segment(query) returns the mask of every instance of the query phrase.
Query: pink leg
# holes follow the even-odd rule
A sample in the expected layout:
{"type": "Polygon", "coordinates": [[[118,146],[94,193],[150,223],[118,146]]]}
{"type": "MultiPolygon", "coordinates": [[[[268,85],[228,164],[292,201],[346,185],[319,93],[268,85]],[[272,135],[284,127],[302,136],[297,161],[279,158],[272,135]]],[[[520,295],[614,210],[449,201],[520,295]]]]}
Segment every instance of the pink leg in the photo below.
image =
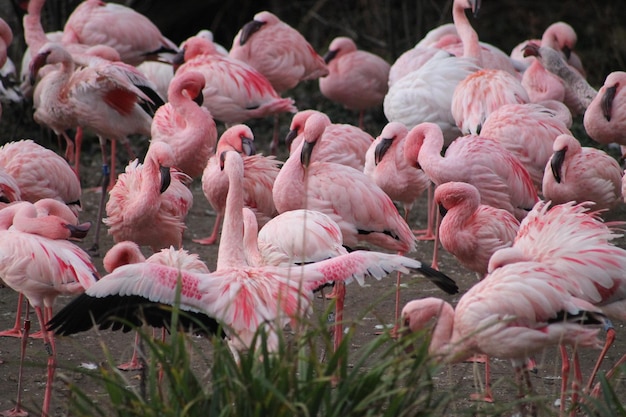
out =
{"type": "Polygon", "coordinates": [[[590,376],[587,383],[585,388],[585,392],[589,392],[593,384],[596,375],[599,370],[605,356],[614,341],[616,333],[613,327],[612,327],[607,330],[607,334],[605,344],[598,358],[590,376]]]}
{"type": "Polygon", "coordinates": [[[431,267],[435,269],[436,270],[438,270],[438,262],[439,240],[439,227],[441,215],[438,211],[436,215],[435,228],[435,235],[433,253],[433,257],[431,267]]]}
{"type": "Polygon", "coordinates": [[[79,174],[80,170],[80,161],[81,151],[83,139],[83,130],[81,127],[77,127],[75,136],[74,141],[75,152],[74,161],[74,170],[79,178],[80,178],[79,174]]]}
{"type": "Polygon", "coordinates": [[[468,362],[485,363],[485,383],[484,392],[480,392],[469,395],[471,400],[488,402],[489,403],[493,403],[494,401],[492,392],[490,386],[491,373],[490,366],[490,361],[488,355],[476,355],[465,361],[468,362]]]}
{"type": "Polygon", "coordinates": [[[572,382],[572,392],[571,403],[572,401],[571,415],[575,416],[579,401],[579,394],[580,388],[582,384],[582,374],[579,357],[577,350],[574,347],[574,379],[572,382]]]}
{"type": "Polygon", "coordinates": [[[562,360],[562,381],[561,385],[560,406],[560,415],[564,415],[565,408],[566,394],[568,387],[568,383],[570,368],[570,364],[566,348],[562,345],[560,345],[560,349],[562,360]]]}
{"type": "Polygon", "coordinates": [[[210,245],[214,244],[217,240],[218,234],[222,221],[223,217],[223,213],[218,213],[210,236],[206,238],[197,239],[193,239],[194,242],[204,245],[210,245]]]}
{"type": "Polygon", "coordinates": [[[139,360],[138,355],[138,348],[140,341],[140,337],[139,333],[136,333],[135,338],[133,354],[130,361],[119,365],[118,364],[117,368],[124,371],[139,370],[143,368],[142,364],[139,360]]]}
{"type": "Polygon", "coordinates": [[[335,313],[334,338],[334,349],[336,352],[341,343],[343,336],[343,313],[345,297],[345,284],[342,282],[335,282],[336,296],[335,313]]]}
{"type": "MultiPolygon", "coordinates": [[[[607,380],[610,379],[619,367],[626,363],[626,354],[622,356],[608,372],[606,372],[605,376],[607,380]]],[[[595,386],[591,394],[592,396],[597,398],[600,392],[601,384],[598,382],[595,386]]]]}
{"type": "Polygon", "coordinates": [[[21,405],[23,371],[23,367],[26,347],[28,343],[28,336],[30,328],[30,324],[29,313],[30,305],[27,304],[22,334],[20,360],[18,374],[16,404],[14,408],[2,412],[0,415],[10,417],[21,417],[28,416],[28,412],[23,409],[21,405]]]}
{"type": "Polygon", "coordinates": [[[428,186],[427,193],[427,225],[426,229],[422,230],[414,230],[413,232],[419,240],[435,240],[435,235],[433,231],[433,225],[435,214],[435,210],[436,208],[433,201],[434,186],[432,183],[428,186]]]}
{"type": "Polygon", "coordinates": [[[102,163],[102,183],[100,189],[101,194],[98,209],[96,223],[96,227],[94,233],[94,244],[88,251],[94,256],[99,256],[99,239],[102,220],[104,213],[107,195],[107,191],[110,183],[111,177],[107,153],[106,138],[98,137],[101,149],[102,163]]]}
{"type": "Polygon", "coordinates": [[[24,301],[24,297],[22,293],[18,293],[18,299],[16,317],[13,328],[0,332],[0,336],[11,337],[23,337],[23,334],[21,330],[21,324],[22,306],[24,301]]]}
{"type": "Polygon", "coordinates": [[[40,307],[34,307],[37,314],[43,336],[44,346],[48,354],[47,369],[47,379],[42,410],[42,417],[47,417],[49,414],[55,370],[56,370],[56,349],[53,336],[45,329],[46,318],[51,318],[51,307],[45,307],[45,314],[40,307]]]}

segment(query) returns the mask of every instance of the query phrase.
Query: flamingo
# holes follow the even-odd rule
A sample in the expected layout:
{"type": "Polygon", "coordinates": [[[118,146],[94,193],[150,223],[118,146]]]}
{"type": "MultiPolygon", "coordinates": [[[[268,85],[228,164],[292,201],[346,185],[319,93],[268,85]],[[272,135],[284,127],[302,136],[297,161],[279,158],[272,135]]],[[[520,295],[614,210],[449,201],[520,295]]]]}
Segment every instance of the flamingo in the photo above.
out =
{"type": "Polygon", "coordinates": [[[616,71],[609,74],[606,78],[603,85],[589,104],[584,114],[583,123],[587,134],[595,141],[601,144],[616,143],[622,145],[626,145],[626,134],[620,132],[625,124],[626,118],[626,113],[622,109],[626,100],[623,87],[626,82],[626,72],[616,71]]]}
{"type": "Polygon", "coordinates": [[[285,140],[291,154],[303,140],[303,131],[307,120],[313,114],[319,114],[325,117],[326,128],[323,135],[328,136],[328,140],[320,141],[320,146],[314,149],[316,160],[321,160],[338,163],[352,167],[360,171],[364,168],[366,152],[374,140],[372,136],[362,129],[350,124],[344,124],[332,123],[330,119],[326,114],[316,110],[310,109],[300,111],[293,116],[290,126],[290,130],[285,140]]]}
{"type": "Polygon", "coordinates": [[[208,108],[214,118],[228,125],[240,123],[252,118],[261,118],[281,112],[296,112],[292,98],[281,98],[268,80],[258,71],[251,66],[243,62],[219,53],[213,43],[202,37],[194,36],[183,43],[182,51],[175,61],[183,63],[175,70],[179,74],[192,70],[201,72],[205,77],[205,86],[203,93],[205,100],[203,105],[208,108]]]}
{"type": "MultiPolygon", "coordinates": [[[[38,318],[45,348],[48,354],[47,367],[47,377],[42,410],[42,416],[48,416],[56,365],[56,350],[53,335],[49,334],[45,326],[46,322],[52,317],[52,309],[57,296],[63,294],[79,294],[98,280],[98,273],[88,254],[67,239],[74,238],[83,238],[87,233],[88,225],[76,225],[76,219],[69,209],[62,203],[52,199],[44,199],[36,203],[20,202],[4,209],[0,213],[4,220],[12,222],[12,227],[0,231],[1,236],[0,243],[0,275],[6,285],[25,296],[34,308],[38,318]],[[38,215],[38,207],[51,214],[38,215]],[[52,213],[66,211],[63,217],[52,213]],[[67,216],[73,221],[68,222],[67,216]]],[[[7,415],[27,415],[21,405],[21,382],[22,370],[29,329],[29,312],[27,308],[22,338],[20,367],[18,377],[18,393],[15,407],[7,411],[7,415]]]]}
{"type": "MultiPolygon", "coordinates": [[[[385,249],[406,253],[415,250],[415,237],[410,228],[387,194],[364,173],[343,165],[331,162],[318,161],[314,159],[314,149],[318,142],[323,142],[326,123],[322,116],[314,114],[307,119],[303,132],[304,140],[295,152],[291,154],[276,178],[273,189],[274,203],[279,213],[304,208],[320,211],[328,215],[340,225],[345,246],[353,248],[359,243],[368,243],[385,249]]],[[[396,283],[396,320],[399,315],[399,300],[400,276],[396,283]]],[[[343,289],[339,283],[338,293],[338,303],[342,303],[343,289]]]]}
{"type": "Polygon", "coordinates": [[[531,103],[519,104],[507,104],[493,111],[485,120],[481,130],[481,136],[489,137],[496,140],[517,157],[527,170],[537,190],[541,190],[545,167],[552,154],[552,145],[557,136],[561,134],[571,134],[568,124],[562,119],[568,117],[571,124],[571,114],[564,104],[557,102],[540,104],[531,103]],[[549,108],[545,106],[550,105],[555,108],[549,108]]]}
{"type": "MultiPolygon", "coordinates": [[[[223,233],[220,241],[217,268],[213,273],[200,273],[162,265],[143,263],[122,266],[103,278],[83,295],[73,300],[49,322],[49,327],[57,334],[71,334],[89,329],[94,321],[84,319],[92,312],[97,325],[110,326],[112,317],[122,311],[115,311],[115,305],[126,305],[123,311],[135,315],[139,305],[148,303],[172,305],[178,297],[180,309],[204,320],[210,333],[216,332],[218,322],[224,324],[231,348],[235,355],[242,349],[252,349],[256,331],[262,327],[269,332],[268,349],[273,352],[277,350],[277,335],[274,331],[290,322],[294,324],[309,311],[313,289],[327,282],[343,280],[348,282],[355,279],[361,283],[365,276],[381,278],[392,270],[418,269],[452,292],[457,288],[450,279],[414,260],[396,255],[367,251],[358,251],[324,261],[302,266],[247,266],[245,259],[243,237],[243,160],[237,151],[225,151],[219,158],[229,178],[229,187],[223,233]],[[182,284],[180,293],[176,295],[177,281],[182,284]]],[[[144,313],[148,315],[152,312],[147,309],[144,313]]]]}
{"type": "Polygon", "coordinates": [[[520,222],[508,211],[480,203],[480,195],[476,187],[467,183],[454,181],[441,184],[435,189],[434,199],[436,204],[440,205],[445,211],[439,230],[439,236],[442,246],[456,258],[462,266],[477,273],[480,280],[488,273],[488,264],[492,254],[497,250],[512,245],[520,226],[520,222]]]}
{"type": "MultiPolygon", "coordinates": [[[[623,276],[623,271],[626,266],[626,251],[610,242],[622,235],[617,228],[624,222],[618,222],[611,226],[603,222],[600,216],[600,211],[590,211],[594,204],[588,201],[576,204],[571,201],[564,204],[553,205],[543,201],[538,203],[522,222],[513,247],[499,250],[493,254],[489,264],[489,270],[493,271],[504,265],[530,261],[538,262],[558,272],[558,284],[572,295],[593,304],[611,318],[622,320],[626,318],[623,307],[626,296],[626,281],[623,276]]],[[[612,343],[615,332],[609,324],[604,350],[599,356],[597,363],[588,381],[587,390],[591,387],[594,377],[607,350],[612,343]]],[[[563,372],[562,386],[564,392],[567,382],[567,375],[569,368],[566,350],[562,350],[563,364],[563,372]]]]}
{"type": "MultiPolygon", "coordinates": [[[[511,359],[518,377],[523,371],[528,390],[532,392],[532,386],[524,364],[527,357],[538,354],[550,346],[569,345],[578,347],[601,348],[602,344],[597,336],[601,325],[606,323],[606,319],[599,309],[586,301],[573,297],[558,284],[560,277],[559,271],[536,262],[519,262],[496,269],[468,290],[460,299],[455,308],[441,299],[428,298],[411,301],[404,306],[402,316],[405,332],[415,332],[423,329],[436,317],[428,352],[442,362],[453,363],[462,361],[475,354],[485,354],[491,357],[511,359]]],[[[520,383],[520,395],[524,394],[520,383]]],[[[532,415],[537,414],[533,406],[532,415]]]]}
{"type": "Polygon", "coordinates": [[[582,147],[579,141],[571,135],[563,134],[556,138],[553,145],[553,154],[545,168],[542,191],[545,198],[555,204],[560,204],[572,201],[580,202],[585,201],[594,201],[598,209],[609,209],[614,207],[623,200],[621,191],[623,170],[615,159],[602,150],[591,147],[582,147]]]}
{"type": "Polygon", "coordinates": [[[244,205],[253,209],[259,225],[263,226],[268,220],[278,214],[273,200],[272,189],[282,163],[273,156],[268,157],[255,153],[254,136],[250,128],[246,125],[234,125],[225,131],[218,141],[217,152],[207,163],[202,176],[202,188],[204,194],[216,213],[216,217],[211,234],[205,238],[194,239],[194,242],[207,245],[213,244],[216,242],[224,214],[228,189],[228,178],[220,167],[219,155],[226,150],[234,150],[243,155],[244,163],[244,205]]]}
{"type": "Polygon", "coordinates": [[[174,166],[193,179],[201,176],[210,156],[214,154],[217,140],[217,131],[215,123],[209,111],[203,105],[202,89],[205,84],[204,76],[198,72],[189,71],[173,78],[168,91],[169,102],[159,108],[155,113],[151,127],[151,142],[162,141],[170,144],[175,155],[174,166]]]}
{"type": "MultiPolygon", "coordinates": [[[[400,202],[404,209],[404,219],[408,222],[408,216],[416,199],[431,186],[431,181],[423,171],[410,163],[404,156],[404,142],[409,130],[403,124],[396,122],[390,122],[383,129],[380,134],[370,146],[366,154],[366,162],[363,170],[393,201],[400,202]]],[[[423,239],[432,238],[432,227],[431,204],[428,204],[428,224],[423,239]]]]}
{"type": "Polygon", "coordinates": [[[388,89],[388,84],[390,64],[379,56],[364,50],[359,50],[353,40],[348,37],[337,37],[331,41],[324,59],[328,66],[329,74],[319,79],[319,87],[322,94],[329,100],[339,103],[348,109],[359,111],[359,128],[364,129],[364,112],[368,109],[381,106],[388,89]]]}
{"type": "MultiPolygon", "coordinates": [[[[5,64],[10,61],[8,57],[8,49],[13,39],[13,34],[11,29],[4,19],[0,18],[0,68],[4,68],[5,64]]],[[[2,107],[0,103],[0,119],[2,114],[2,107]]]]}
{"type": "Polygon", "coordinates": [[[0,209],[13,202],[21,200],[21,194],[18,185],[13,176],[6,172],[0,164],[0,209]]]}

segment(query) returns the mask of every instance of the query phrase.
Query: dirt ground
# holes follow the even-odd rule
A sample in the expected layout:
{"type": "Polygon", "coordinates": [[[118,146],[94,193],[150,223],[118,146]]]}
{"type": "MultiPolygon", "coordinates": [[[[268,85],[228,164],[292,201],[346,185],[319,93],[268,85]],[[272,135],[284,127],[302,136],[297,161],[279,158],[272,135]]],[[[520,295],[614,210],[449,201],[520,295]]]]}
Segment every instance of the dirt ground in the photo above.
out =
{"type": "MultiPolygon", "coordinates": [[[[382,323],[393,323],[395,275],[379,281],[369,280],[367,288],[352,284],[347,287],[346,309],[345,318],[361,317],[368,306],[376,303],[374,309],[366,315],[357,329],[352,348],[357,351],[360,346],[375,337],[382,323]]],[[[60,373],[80,381],[87,391],[92,390],[94,396],[102,395],[102,388],[83,375],[72,371],[78,367],[101,362],[105,360],[94,330],[83,334],[58,339],[57,344],[60,373]]],[[[216,218],[201,190],[200,179],[193,181],[194,205],[187,219],[188,229],[185,234],[184,247],[191,252],[198,253],[211,270],[215,269],[217,246],[204,246],[194,243],[192,239],[208,235],[216,218]]],[[[442,250],[439,264],[440,270],[455,279],[461,290],[458,295],[448,296],[434,286],[416,277],[408,278],[401,292],[401,306],[412,299],[429,296],[441,297],[455,304],[463,293],[476,282],[476,275],[464,269],[448,254],[442,250]]],[[[444,390],[457,390],[460,400],[452,408],[451,414],[461,413],[470,406],[487,413],[489,405],[468,401],[469,395],[477,389],[476,377],[483,378],[483,367],[468,363],[448,367],[436,376],[436,381],[444,390]]],[[[46,354],[40,339],[29,339],[23,385],[23,402],[33,415],[38,415],[44,396],[46,354]]],[[[4,362],[0,367],[0,410],[10,409],[15,402],[20,340],[14,338],[0,338],[0,359],[4,362]]],[[[547,410],[559,410],[554,404],[559,395],[560,381],[560,361],[557,349],[551,349],[537,359],[538,373],[531,376],[538,395],[545,395],[547,410]]],[[[512,401],[515,397],[511,367],[508,361],[494,360],[492,365],[494,393],[497,402],[512,401]]],[[[82,221],[95,220],[99,194],[92,189],[99,179],[98,163],[83,168],[84,182],[82,221]]],[[[108,346],[117,362],[129,360],[132,351],[134,335],[108,331],[106,335],[108,346]]],[[[0,330],[11,327],[15,319],[17,295],[10,288],[1,288],[0,293],[0,330]]],[[[626,351],[626,339],[622,323],[614,323],[617,330],[617,339],[605,361],[605,370],[626,351]]],[[[57,377],[51,411],[51,416],[62,416],[67,414],[67,399],[63,397],[64,387],[57,377]]],[[[424,195],[412,210],[411,226],[416,229],[424,228],[426,223],[425,211],[426,199],[424,195]]],[[[433,243],[425,241],[418,243],[418,251],[411,256],[427,262],[431,260],[433,243]]],[[[597,352],[583,352],[583,371],[586,376],[594,363],[597,352]]],[[[104,228],[100,246],[102,255],[113,245],[104,228]]],[[[91,234],[79,245],[86,249],[92,245],[93,239],[91,234]]],[[[317,299],[316,312],[325,311],[324,301],[317,299]]],[[[69,298],[58,298],[56,310],[68,302],[69,298]]],[[[623,218],[625,212],[622,207],[612,218],[623,218]]],[[[102,256],[93,259],[102,272],[102,256]]],[[[626,401],[623,384],[616,389],[626,401]]],[[[34,315],[32,329],[39,330],[34,315]]],[[[204,340],[197,340],[200,344],[210,345],[204,340]]],[[[128,373],[131,381],[135,375],[128,373]]]]}

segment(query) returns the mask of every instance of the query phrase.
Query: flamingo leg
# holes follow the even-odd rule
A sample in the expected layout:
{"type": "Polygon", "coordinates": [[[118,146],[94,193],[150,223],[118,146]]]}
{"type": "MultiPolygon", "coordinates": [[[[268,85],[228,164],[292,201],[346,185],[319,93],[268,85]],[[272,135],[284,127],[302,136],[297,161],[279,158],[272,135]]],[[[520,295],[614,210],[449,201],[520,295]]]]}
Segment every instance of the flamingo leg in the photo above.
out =
{"type": "Polygon", "coordinates": [[[433,225],[435,214],[435,207],[433,199],[434,191],[434,187],[432,183],[430,183],[427,189],[427,224],[426,229],[420,230],[414,230],[413,232],[418,240],[435,240],[435,235],[433,231],[433,225]]]}
{"type": "Polygon", "coordinates": [[[22,293],[18,293],[18,299],[17,306],[16,317],[13,328],[0,332],[0,336],[9,337],[22,337],[23,335],[21,328],[21,324],[22,308],[24,300],[24,297],[22,293]]]}
{"type": "Polygon", "coordinates": [[[343,336],[343,313],[345,297],[345,283],[341,282],[336,282],[335,285],[336,293],[335,316],[335,321],[333,334],[334,338],[334,351],[337,351],[341,343],[343,336]]]}
{"type": "MultiPolygon", "coordinates": [[[[607,371],[605,375],[606,379],[607,379],[611,378],[614,373],[616,372],[619,367],[626,363],[626,354],[619,359],[609,371],[607,371]]],[[[600,382],[598,382],[595,386],[591,394],[592,396],[597,398],[600,392],[600,388],[601,388],[600,382]]]]}
{"type": "Polygon", "coordinates": [[[604,347],[599,355],[591,374],[585,387],[585,392],[589,392],[593,384],[596,375],[599,370],[605,356],[614,341],[616,333],[614,328],[612,326],[607,329],[607,333],[604,347]]]}
{"type": "Polygon", "coordinates": [[[438,211],[436,214],[435,229],[435,235],[433,251],[433,257],[431,267],[435,269],[436,270],[438,270],[438,262],[439,240],[439,226],[441,219],[441,215],[438,211]]]}
{"type": "Polygon", "coordinates": [[[130,361],[119,365],[118,364],[117,368],[123,371],[139,370],[143,368],[143,366],[139,358],[138,352],[139,348],[140,340],[140,335],[136,331],[135,338],[133,350],[133,354],[130,361]]]}
{"type": "Polygon", "coordinates": [[[579,393],[582,382],[582,374],[578,352],[574,347],[574,379],[572,382],[572,402],[571,415],[575,417],[579,401],[579,393]]]}
{"type": "Polygon", "coordinates": [[[218,213],[216,217],[212,232],[209,237],[198,239],[193,239],[194,242],[204,245],[210,245],[214,244],[217,240],[219,230],[223,219],[223,213],[218,213]]]}
{"type": "Polygon", "coordinates": [[[81,127],[77,127],[76,132],[74,139],[74,153],[75,151],[74,160],[74,170],[78,177],[80,178],[79,174],[80,170],[80,159],[83,140],[83,130],[81,127]]]}
{"type": "Polygon", "coordinates": [[[47,417],[49,414],[55,370],[56,370],[56,350],[54,338],[46,329],[45,325],[46,321],[46,315],[49,319],[52,316],[50,307],[45,307],[45,314],[40,307],[35,307],[35,309],[40,325],[43,336],[44,346],[48,355],[47,368],[47,379],[42,410],[42,417],[47,417]]]}
{"type": "Polygon", "coordinates": [[[30,314],[30,305],[27,303],[24,321],[23,330],[21,333],[21,344],[19,368],[18,372],[17,391],[17,395],[15,407],[9,410],[3,411],[0,415],[7,417],[23,417],[28,416],[28,412],[23,409],[21,405],[23,369],[26,347],[28,343],[28,336],[31,324],[29,316],[30,314]]]}
{"type": "MultiPolygon", "coordinates": [[[[530,378],[530,374],[528,368],[524,365],[515,365],[515,372],[517,383],[518,381],[519,392],[518,394],[519,398],[524,398],[528,394],[532,394],[533,391],[532,386],[532,382],[530,378]]],[[[537,416],[537,408],[534,403],[528,404],[524,403],[520,405],[521,415],[529,415],[534,417],[537,416]]]]}
{"type": "Polygon", "coordinates": [[[106,139],[100,136],[99,139],[102,156],[102,176],[101,193],[97,216],[96,222],[96,226],[94,234],[94,243],[89,252],[94,256],[99,256],[99,239],[102,220],[104,213],[108,187],[110,182],[110,173],[108,159],[106,151],[106,139]]]}
{"type": "Polygon", "coordinates": [[[560,345],[559,349],[560,349],[562,361],[562,367],[561,371],[562,375],[561,389],[560,398],[560,415],[564,415],[566,395],[569,376],[570,368],[570,363],[567,352],[565,346],[560,345]]]}

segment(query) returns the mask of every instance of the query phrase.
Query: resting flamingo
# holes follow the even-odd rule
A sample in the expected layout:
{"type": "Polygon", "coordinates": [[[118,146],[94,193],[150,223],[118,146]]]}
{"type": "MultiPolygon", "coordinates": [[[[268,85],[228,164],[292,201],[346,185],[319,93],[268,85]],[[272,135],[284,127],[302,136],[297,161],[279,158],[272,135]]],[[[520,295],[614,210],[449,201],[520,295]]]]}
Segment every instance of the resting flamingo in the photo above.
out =
{"type": "Polygon", "coordinates": [[[364,114],[366,110],[381,106],[388,90],[388,83],[390,64],[381,57],[370,52],[358,49],[354,40],[348,37],[337,37],[331,41],[324,59],[328,65],[329,74],[319,79],[319,90],[327,99],[340,104],[348,109],[358,111],[359,115],[358,124],[359,128],[364,129],[364,114]]]}
{"type": "Polygon", "coordinates": [[[205,77],[205,85],[203,92],[205,100],[203,104],[211,113],[213,118],[229,125],[240,123],[252,118],[261,118],[283,112],[296,112],[292,98],[281,98],[268,80],[258,71],[248,64],[230,57],[221,55],[217,50],[214,44],[205,38],[194,36],[185,41],[182,46],[182,50],[176,61],[179,65],[176,70],[179,75],[191,70],[201,72],[205,77]]]}
{"type": "Polygon", "coordinates": [[[282,163],[273,156],[264,156],[255,152],[253,131],[246,125],[235,125],[226,130],[219,139],[217,147],[217,153],[210,158],[204,170],[202,177],[202,191],[216,213],[216,217],[211,234],[207,237],[194,239],[194,242],[206,245],[214,244],[217,240],[226,207],[226,200],[229,186],[228,178],[220,167],[219,155],[226,150],[233,150],[238,152],[243,156],[244,164],[244,205],[251,208],[257,217],[258,226],[262,226],[278,213],[273,200],[272,189],[282,163]]]}
{"type": "Polygon", "coordinates": [[[151,142],[164,141],[171,145],[175,157],[173,166],[194,179],[201,175],[210,157],[214,153],[217,140],[217,129],[211,114],[202,104],[203,100],[202,91],[205,84],[204,76],[198,72],[189,71],[174,77],[171,82],[167,94],[169,101],[156,110],[151,127],[151,142]]]}
{"type": "Polygon", "coordinates": [[[326,128],[322,135],[329,138],[319,142],[319,147],[314,148],[315,159],[338,163],[352,167],[360,171],[364,168],[366,153],[374,139],[370,134],[360,128],[350,124],[346,124],[332,123],[330,119],[326,114],[316,110],[310,109],[300,111],[293,116],[290,126],[290,129],[285,141],[291,153],[296,150],[298,146],[303,140],[303,131],[307,120],[313,114],[318,114],[325,118],[326,128]]]}
{"type": "Polygon", "coordinates": [[[621,145],[626,145],[626,135],[623,130],[626,125],[626,111],[623,110],[626,103],[626,96],[624,88],[626,84],[626,72],[620,71],[616,71],[609,74],[606,78],[603,85],[589,104],[584,114],[583,123],[587,134],[595,141],[601,144],[617,143],[621,145]]]}
{"type": "MultiPolygon", "coordinates": [[[[11,29],[4,19],[0,18],[0,68],[4,67],[8,59],[8,49],[13,39],[13,34],[11,29]]],[[[2,115],[2,107],[0,103],[0,120],[2,115]]]]}
{"type": "Polygon", "coordinates": [[[42,416],[48,416],[56,366],[56,350],[53,336],[46,329],[45,324],[52,316],[52,309],[57,296],[63,294],[79,294],[98,280],[98,273],[88,254],[67,239],[84,237],[89,229],[89,224],[77,225],[73,213],[62,203],[52,199],[44,199],[34,204],[27,202],[18,202],[0,211],[3,223],[12,222],[12,227],[0,231],[1,236],[0,243],[0,275],[6,285],[25,296],[28,300],[24,329],[22,336],[20,367],[18,377],[18,393],[15,407],[7,412],[8,415],[26,415],[21,404],[22,384],[22,370],[29,329],[29,305],[34,307],[41,329],[44,345],[48,354],[47,365],[47,376],[42,409],[42,416]],[[61,213],[61,217],[52,213],[61,213]]]}
{"type": "MultiPolygon", "coordinates": [[[[135,315],[140,305],[148,303],[173,305],[176,299],[180,300],[179,308],[204,320],[210,333],[217,331],[217,322],[224,324],[231,347],[235,355],[242,349],[252,348],[256,332],[260,327],[268,331],[268,350],[276,352],[278,339],[275,331],[290,322],[294,324],[309,311],[313,290],[326,282],[344,280],[349,282],[354,279],[361,282],[366,275],[381,278],[392,270],[418,269],[452,292],[457,288],[450,279],[414,260],[394,255],[370,251],[358,251],[324,261],[302,266],[246,266],[243,242],[243,161],[238,152],[228,151],[221,154],[220,160],[229,178],[229,187],[223,233],[220,241],[216,271],[212,273],[199,273],[161,265],[142,263],[122,266],[103,278],[87,292],[71,302],[51,320],[48,326],[58,334],[71,334],[89,329],[94,322],[86,319],[90,312],[95,313],[95,323],[108,328],[114,315],[122,313],[110,306],[124,305],[125,312],[135,315]],[[182,291],[176,296],[176,283],[182,280],[182,291]]],[[[151,314],[148,308],[144,314],[151,314]]]]}
{"type": "MultiPolygon", "coordinates": [[[[572,296],[558,285],[559,271],[536,262],[521,262],[498,268],[468,290],[460,299],[455,308],[441,299],[428,298],[411,301],[404,306],[402,315],[405,331],[414,332],[425,329],[436,318],[428,351],[441,361],[449,363],[460,362],[475,354],[485,354],[491,357],[512,360],[519,382],[519,376],[523,371],[528,390],[533,392],[525,362],[526,358],[540,353],[548,347],[563,345],[592,348],[601,348],[602,344],[597,335],[606,319],[598,308],[587,302],[572,296]]],[[[520,395],[524,393],[520,382],[520,395]]]]}
{"type": "Polygon", "coordinates": [[[610,209],[622,202],[622,175],[623,171],[616,159],[599,149],[591,147],[583,147],[575,137],[567,134],[557,136],[553,144],[553,153],[545,168],[542,190],[545,199],[550,201],[554,204],[560,204],[572,201],[578,202],[589,201],[596,202],[596,209],[610,209]]]}

